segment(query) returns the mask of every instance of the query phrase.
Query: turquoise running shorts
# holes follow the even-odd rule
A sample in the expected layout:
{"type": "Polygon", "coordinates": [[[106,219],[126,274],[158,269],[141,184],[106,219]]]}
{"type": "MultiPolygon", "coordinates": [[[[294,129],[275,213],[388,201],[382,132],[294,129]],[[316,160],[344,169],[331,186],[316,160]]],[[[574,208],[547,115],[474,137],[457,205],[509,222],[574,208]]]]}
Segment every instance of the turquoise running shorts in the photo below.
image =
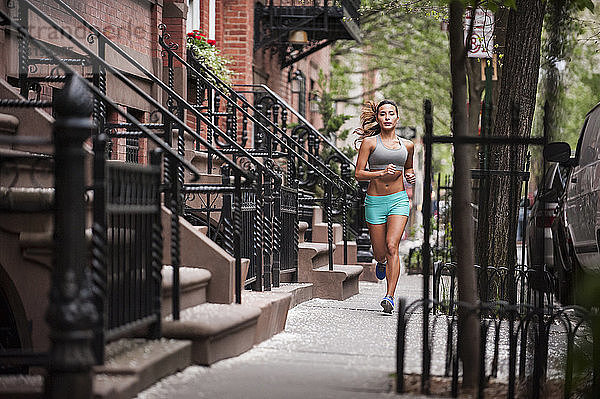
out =
{"type": "Polygon", "coordinates": [[[373,224],[382,224],[387,222],[388,215],[398,215],[409,216],[409,199],[406,191],[401,191],[390,195],[376,196],[366,195],[365,204],[365,218],[368,223],[373,224]]]}

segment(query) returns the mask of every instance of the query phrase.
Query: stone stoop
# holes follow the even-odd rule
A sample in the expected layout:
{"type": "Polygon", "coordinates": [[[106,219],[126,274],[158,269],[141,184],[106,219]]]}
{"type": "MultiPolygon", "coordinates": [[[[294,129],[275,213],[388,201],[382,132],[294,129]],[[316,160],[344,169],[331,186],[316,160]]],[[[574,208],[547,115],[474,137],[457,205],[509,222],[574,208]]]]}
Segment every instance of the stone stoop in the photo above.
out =
{"type": "MultiPolygon", "coordinates": [[[[180,308],[181,310],[207,302],[207,288],[211,278],[210,271],[200,268],[184,267],[180,267],[179,271],[180,275],[180,308]]],[[[161,315],[164,317],[172,313],[172,277],[173,271],[171,266],[164,265],[162,269],[162,286],[161,315]]]]}
{"type": "MultiPolygon", "coordinates": [[[[173,374],[191,365],[191,342],[164,339],[149,341],[142,339],[121,339],[107,345],[105,365],[93,367],[93,398],[98,399],[128,399],[133,397],[166,376],[173,374]]],[[[44,399],[44,378],[40,375],[2,375],[0,379],[0,399],[44,399]]]]}
{"type": "Polygon", "coordinates": [[[284,293],[288,293],[292,295],[290,306],[289,308],[291,309],[301,303],[309,300],[313,298],[313,283],[281,283],[279,287],[273,287],[271,292],[284,293]]]}
{"type": "Polygon", "coordinates": [[[360,277],[360,280],[363,281],[376,282],[380,281],[376,276],[375,272],[376,268],[376,262],[374,259],[373,261],[369,263],[367,262],[363,262],[357,263],[364,267],[363,268],[363,272],[360,277]]]}
{"type": "Polygon", "coordinates": [[[247,305],[206,303],[186,309],[181,312],[179,321],[174,321],[169,318],[162,325],[162,333],[164,337],[175,339],[192,340],[192,361],[196,364],[208,366],[220,360],[236,356],[252,348],[255,342],[258,321],[261,311],[260,307],[247,305]]]}
{"type": "Polygon", "coordinates": [[[358,285],[359,277],[362,272],[362,266],[356,265],[334,265],[334,270],[330,271],[328,266],[321,267],[312,271],[313,277],[313,292],[315,297],[326,299],[344,300],[359,293],[359,289],[358,285]]]}
{"type": "MultiPolygon", "coordinates": [[[[328,229],[326,220],[323,220],[323,209],[319,206],[313,206],[312,233],[312,242],[328,243],[328,229]]],[[[341,224],[337,223],[332,223],[333,237],[333,242],[337,243],[341,241],[343,242],[343,235],[342,228],[341,224]]]]}
{"type": "Polygon", "coordinates": [[[285,329],[288,311],[290,308],[292,297],[290,293],[267,291],[263,292],[251,291],[246,290],[242,292],[242,304],[249,306],[254,306],[260,308],[261,312],[257,324],[254,344],[258,344],[272,337],[285,329]]]}
{"type": "MultiPolygon", "coordinates": [[[[207,301],[215,303],[229,304],[234,301],[235,291],[235,259],[208,237],[180,216],[180,265],[193,268],[200,267],[211,272],[211,276],[207,291],[207,301]]],[[[168,265],[172,261],[170,252],[171,240],[170,234],[164,234],[163,249],[163,262],[168,265]]],[[[163,206],[162,215],[163,231],[170,231],[171,218],[170,211],[163,206]]]]}
{"type": "Polygon", "coordinates": [[[108,398],[113,399],[130,398],[165,377],[192,365],[191,356],[192,345],[190,341],[177,341],[177,340],[164,339],[150,341],[143,339],[122,339],[107,345],[105,365],[94,367],[94,398],[108,398]]]}
{"type": "MultiPolygon", "coordinates": [[[[313,209],[313,218],[312,241],[316,243],[328,243],[327,223],[323,221],[323,208],[316,206],[313,209]]],[[[337,223],[333,223],[333,241],[339,250],[334,252],[334,263],[339,264],[344,264],[343,249],[343,230],[341,225],[337,223]]],[[[347,241],[348,251],[348,256],[347,258],[348,264],[353,265],[357,264],[357,247],[355,241],[347,241]]],[[[300,222],[306,224],[306,228],[302,231],[299,232],[301,240],[298,242],[304,242],[304,232],[308,226],[305,222],[300,222]]]]}
{"type": "MultiPolygon", "coordinates": [[[[348,252],[347,259],[348,264],[354,265],[358,264],[357,259],[357,246],[356,241],[347,241],[347,248],[348,252]]],[[[342,240],[335,243],[337,249],[334,253],[334,263],[339,264],[344,264],[344,241],[342,240]]]]}
{"type": "Polygon", "coordinates": [[[330,299],[343,300],[358,293],[358,279],[362,271],[362,266],[356,265],[342,265],[334,264],[334,270],[329,270],[328,263],[328,245],[323,243],[304,243],[299,244],[298,265],[298,282],[308,282],[313,284],[313,296],[321,298],[330,299]]]}
{"type": "MultiPolygon", "coordinates": [[[[327,223],[313,223],[312,238],[312,242],[328,243],[328,232],[327,223]]],[[[343,242],[343,232],[341,224],[335,223],[332,224],[333,238],[333,243],[343,242]]]]}

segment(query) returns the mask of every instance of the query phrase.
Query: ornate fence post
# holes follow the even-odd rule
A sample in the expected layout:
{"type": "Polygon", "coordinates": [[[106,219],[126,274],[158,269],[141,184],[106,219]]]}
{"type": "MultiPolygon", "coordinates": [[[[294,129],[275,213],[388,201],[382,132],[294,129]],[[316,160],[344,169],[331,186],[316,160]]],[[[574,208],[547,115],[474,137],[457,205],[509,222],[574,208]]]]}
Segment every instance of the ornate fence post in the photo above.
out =
{"type": "Polygon", "coordinates": [[[85,235],[85,206],[84,202],[85,188],[83,141],[89,138],[94,125],[91,118],[93,107],[93,99],[84,83],[77,77],[69,76],[63,91],[54,98],[54,109],[57,116],[54,128],[55,156],[55,208],[55,257],[50,294],[50,302],[46,317],[50,327],[51,350],[48,372],[45,382],[45,398],[92,398],[92,379],[91,368],[95,361],[92,350],[93,328],[99,318],[94,303],[85,235]]]}
{"type": "MultiPolygon", "coordinates": [[[[342,198],[342,228],[343,246],[344,244],[343,253],[343,262],[346,266],[348,263],[348,211],[349,213],[348,203],[349,199],[351,201],[352,196],[350,196],[346,188],[344,188],[342,198]]],[[[346,162],[342,161],[341,164],[341,176],[344,181],[348,182],[352,181],[350,169],[350,165],[346,162]]]]}
{"type": "Polygon", "coordinates": [[[103,132],[94,136],[94,156],[93,177],[94,191],[92,237],[92,253],[91,264],[92,266],[94,299],[99,317],[96,327],[94,342],[94,352],[97,363],[104,364],[104,331],[106,323],[105,303],[106,295],[107,251],[106,195],[106,151],[108,138],[103,132]]]}
{"type": "Polygon", "coordinates": [[[359,181],[359,196],[357,206],[357,212],[356,214],[358,231],[359,235],[356,239],[357,245],[357,261],[367,263],[372,262],[373,256],[371,249],[371,243],[364,215],[364,201],[368,184],[368,182],[359,181]]]}
{"type": "Polygon", "coordinates": [[[281,209],[282,198],[281,181],[274,181],[273,200],[273,240],[272,263],[273,263],[272,270],[272,287],[279,287],[280,283],[281,261],[282,248],[284,241],[286,242],[291,238],[283,237],[282,223],[284,218],[281,209]]]}

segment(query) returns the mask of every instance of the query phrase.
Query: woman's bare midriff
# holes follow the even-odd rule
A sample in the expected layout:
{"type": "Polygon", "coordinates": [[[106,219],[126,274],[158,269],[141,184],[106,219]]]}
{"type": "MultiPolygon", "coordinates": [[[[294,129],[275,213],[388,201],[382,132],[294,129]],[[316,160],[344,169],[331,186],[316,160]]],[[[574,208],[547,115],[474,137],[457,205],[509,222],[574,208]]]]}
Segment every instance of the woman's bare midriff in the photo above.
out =
{"type": "Polygon", "coordinates": [[[403,170],[395,172],[396,173],[392,175],[388,175],[375,179],[371,180],[367,190],[367,194],[373,196],[380,196],[392,194],[399,192],[404,191],[403,170]]]}

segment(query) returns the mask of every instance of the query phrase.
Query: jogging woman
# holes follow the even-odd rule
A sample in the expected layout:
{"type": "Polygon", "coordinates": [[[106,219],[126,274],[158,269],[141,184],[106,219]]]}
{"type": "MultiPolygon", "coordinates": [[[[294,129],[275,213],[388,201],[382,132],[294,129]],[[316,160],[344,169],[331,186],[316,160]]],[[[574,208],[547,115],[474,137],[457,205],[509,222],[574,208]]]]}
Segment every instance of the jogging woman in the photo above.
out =
{"type": "Polygon", "coordinates": [[[387,292],[381,302],[384,313],[392,313],[394,306],[394,295],[400,271],[399,246],[409,215],[409,201],[404,184],[404,176],[409,184],[414,184],[415,178],[413,167],[414,144],[397,136],[395,130],[399,118],[397,105],[391,100],[384,100],[376,104],[372,101],[366,102],[360,118],[362,128],[356,129],[361,141],[355,173],[356,180],[370,180],[365,201],[365,217],[369,231],[375,260],[377,261],[376,274],[379,279],[387,278],[387,292]]]}

